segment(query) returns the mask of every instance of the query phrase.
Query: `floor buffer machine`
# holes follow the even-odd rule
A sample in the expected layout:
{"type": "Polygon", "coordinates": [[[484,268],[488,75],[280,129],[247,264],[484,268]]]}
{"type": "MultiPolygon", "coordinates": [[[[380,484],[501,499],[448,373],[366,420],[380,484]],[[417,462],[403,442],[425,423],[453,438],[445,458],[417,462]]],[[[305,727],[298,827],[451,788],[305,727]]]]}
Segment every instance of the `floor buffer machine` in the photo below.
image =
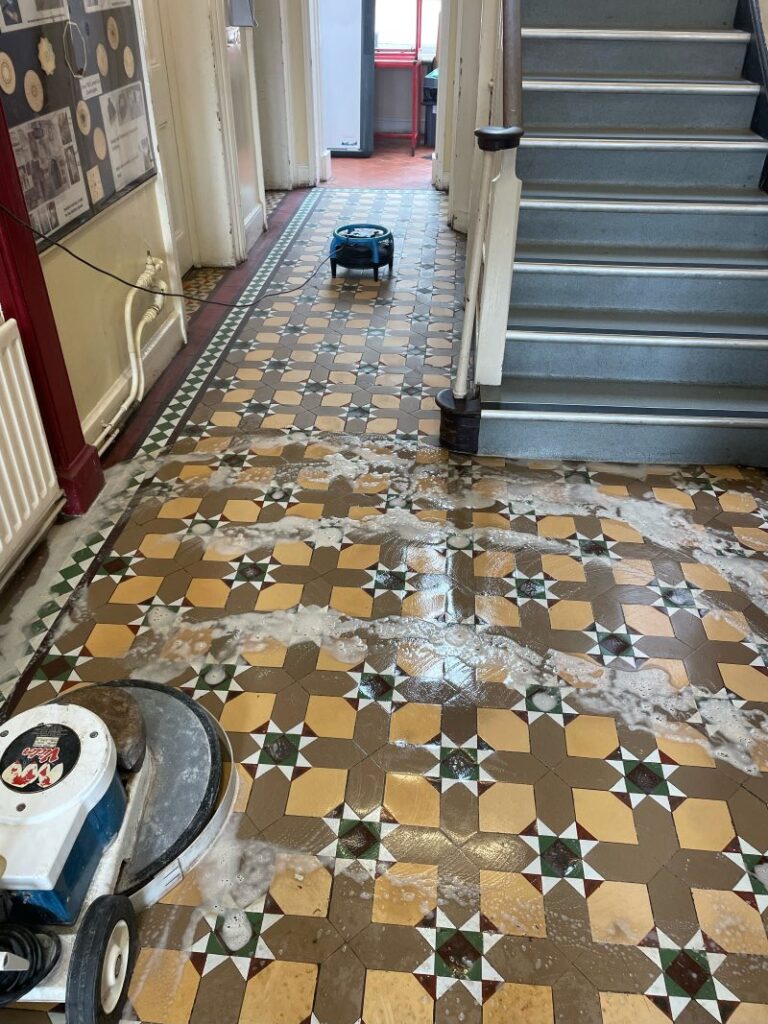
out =
{"type": "Polygon", "coordinates": [[[177,689],[132,680],[71,690],[56,701],[21,713],[0,726],[0,1007],[18,1004],[64,1004],[67,1024],[116,1024],[120,1019],[137,953],[136,914],[160,900],[198,863],[220,834],[236,800],[237,777],[227,736],[206,710],[177,689]]]}

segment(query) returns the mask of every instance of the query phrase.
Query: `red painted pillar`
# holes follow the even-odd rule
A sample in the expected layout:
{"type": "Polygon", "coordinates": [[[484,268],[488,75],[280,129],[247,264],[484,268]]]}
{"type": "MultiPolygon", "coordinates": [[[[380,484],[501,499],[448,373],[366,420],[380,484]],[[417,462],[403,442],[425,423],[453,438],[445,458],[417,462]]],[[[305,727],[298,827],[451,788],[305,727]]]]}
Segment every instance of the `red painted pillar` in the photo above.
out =
{"type": "MultiPolygon", "coordinates": [[[[66,498],[65,511],[76,516],[88,509],[103,486],[104,478],[97,450],[85,441],[65,363],[34,237],[30,231],[14,222],[0,210],[0,303],[7,319],[14,318],[18,323],[24,349],[58,479],[66,498]]],[[[4,112],[0,103],[0,201],[26,222],[28,217],[4,112]]]]}

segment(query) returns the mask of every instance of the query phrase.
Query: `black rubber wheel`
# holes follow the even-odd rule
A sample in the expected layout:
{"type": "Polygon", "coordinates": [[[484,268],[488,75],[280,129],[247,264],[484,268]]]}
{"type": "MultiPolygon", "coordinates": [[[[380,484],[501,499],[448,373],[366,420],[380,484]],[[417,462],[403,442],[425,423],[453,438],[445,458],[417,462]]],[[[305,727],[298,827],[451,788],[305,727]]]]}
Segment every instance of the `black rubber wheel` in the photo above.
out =
{"type": "Polygon", "coordinates": [[[74,945],[68,974],[65,1013],[67,1024],[116,1024],[120,1021],[137,953],[137,934],[133,906],[127,897],[106,894],[93,902],[82,920],[74,945]]]}
{"type": "Polygon", "coordinates": [[[332,278],[336,279],[337,273],[337,261],[332,259],[330,262],[331,268],[332,278]]]}

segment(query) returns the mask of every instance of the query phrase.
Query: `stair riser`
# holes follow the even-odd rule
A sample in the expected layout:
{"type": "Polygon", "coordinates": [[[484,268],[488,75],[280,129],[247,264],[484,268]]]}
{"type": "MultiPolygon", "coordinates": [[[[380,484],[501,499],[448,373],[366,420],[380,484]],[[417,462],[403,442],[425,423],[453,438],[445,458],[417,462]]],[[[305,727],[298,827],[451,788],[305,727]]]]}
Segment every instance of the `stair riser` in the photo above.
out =
{"type": "Polygon", "coordinates": [[[604,28],[718,30],[733,27],[737,0],[627,0],[619,4],[614,0],[571,0],[566,5],[560,0],[522,0],[522,22],[524,26],[548,27],[604,28]]]}
{"type": "Polygon", "coordinates": [[[483,420],[480,428],[479,453],[525,459],[597,461],[650,464],[675,464],[698,463],[721,465],[737,464],[768,467],[768,430],[752,428],[709,428],[702,426],[644,426],[636,424],[622,424],[559,422],[555,423],[520,420],[483,420]]]}
{"type": "Polygon", "coordinates": [[[696,262],[713,248],[734,253],[768,250],[768,212],[760,214],[698,213],[617,211],[605,212],[592,210],[533,208],[523,206],[520,216],[518,242],[518,254],[524,253],[526,245],[547,245],[550,251],[564,247],[583,247],[583,254],[593,256],[600,253],[602,247],[617,249],[626,248],[647,250],[648,256],[663,259],[666,253],[676,253],[678,259],[688,256],[690,262],[696,262]]]}
{"type": "Polygon", "coordinates": [[[684,384],[751,387],[761,380],[768,382],[768,348],[761,350],[730,348],[689,348],[579,342],[560,343],[545,339],[535,342],[519,339],[511,339],[506,342],[503,371],[506,376],[527,376],[541,378],[567,377],[588,380],[611,379],[634,381],[678,382],[684,384]]]}
{"type": "Polygon", "coordinates": [[[583,128],[597,129],[619,127],[625,130],[640,128],[665,132],[686,129],[709,128],[745,131],[749,129],[755,109],[756,96],[750,93],[736,94],[620,92],[602,92],[526,89],[524,96],[525,122],[529,133],[539,129],[568,128],[573,131],[583,128]]]}
{"type": "Polygon", "coordinates": [[[710,187],[732,190],[754,188],[758,185],[766,157],[765,151],[728,148],[700,150],[690,149],[659,149],[635,150],[612,148],[581,148],[564,144],[560,146],[538,146],[535,141],[521,147],[518,160],[518,172],[524,183],[550,185],[594,184],[619,185],[640,189],[651,187],[680,188],[695,184],[698,193],[710,187]]]}
{"type": "Polygon", "coordinates": [[[520,307],[554,310],[559,307],[575,310],[595,309],[616,311],[633,310],[638,312],[726,316],[735,318],[763,316],[768,330],[768,278],[733,278],[713,276],[697,277],[680,275],[652,276],[628,272],[624,274],[597,274],[565,272],[552,273],[521,271],[518,267],[513,278],[512,302],[520,319],[520,307]]]}
{"type": "Polygon", "coordinates": [[[728,42],[703,42],[694,40],[578,39],[538,38],[524,37],[523,42],[523,72],[525,76],[534,75],[563,78],[585,76],[609,79],[613,76],[653,79],[666,78],[693,80],[731,80],[740,78],[746,54],[746,43],[742,41],[728,42]]]}

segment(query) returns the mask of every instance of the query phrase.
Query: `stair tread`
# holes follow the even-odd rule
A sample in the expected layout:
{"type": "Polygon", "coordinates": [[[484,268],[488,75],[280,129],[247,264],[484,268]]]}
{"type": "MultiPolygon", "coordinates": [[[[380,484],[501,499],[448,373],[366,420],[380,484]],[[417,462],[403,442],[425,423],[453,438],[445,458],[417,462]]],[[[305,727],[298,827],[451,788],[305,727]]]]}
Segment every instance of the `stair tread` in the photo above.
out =
{"type": "Polygon", "coordinates": [[[746,415],[753,411],[768,417],[768,396],[764,388],[749,388],[745,387],[615,380],[575,380],[570,377],[555,378],[515,377],[507,376],[498,387],[482,386],[483,406],[507,406],[512,405],[589,407],[594,411],[605,409],[647,410],[652,409],[670,413],[692,411],[716,413],[739,412],[746,415]]]}
{"type": "Polygon", "coordinates": [[[673,266],[682,270],[704,266],[709,267],[720,267],[730,270],[768,268],[768,250],[702,250],[698,245],[694,251],[683,247],[655,250],[615,245],[604,245],[597,253],[593,244],[574,245],[551,244],[525,242],[517,244],[517,262],[592,264],[600,263],[630,266],[635,265],[646,266],[655,265],[673,266]]]}
{"type": "Polygon", "coordinates": [[[712,203],[741,204],[750,203],[763,206],[768,198],[765,192],[755,189],[714,189],[710,186],[703,189],[695,184],[673,189],[665,185],[656,186],[646,185],[641,188],[633,188],[623,184],[576,182],[567,184],[540,182],[527,180],[523,182],[522,201],[529,199],[544,199],[566,201],[585,201],[647,202],[712,203]]]}
{"type": "Polygon", "coordinates": [[[578,331],[611,332],[629,332],[642,334],[717,337],[765,337],[768,333],[768,314],[762,318],[745,314],[740,317],[711,314],[707,315],[688,313],[666,313],[661,315],[657,312],[643,310],[579,309],[512,306],[508,323],[508,330],[530,330],[564,332],[578,331]]]}
{"type": "Polygon", "coordinates": [[[543,141],[561,141],[565,144],[572,143],[615,142],[628,143],[633,147],[648,148],[649,140],[667,145],[682,143],[695,146],[716,147],[735,144],[756,149],[768,149],[768,140],[752,131],[739,129],[715,128],[710,130],[677,128],[672,132],[667,129],[642,129],[640,133],[636,127],[626,129],[619,126],[590,129],[582,125],[577,127],[566,126],[559,128],[538,128],[528,129],[522,139],[522,145],[530,145],[543,141]]]}
{"type": "Polygon", "coordinates": [[[568,75],[564,77],[549,75],[526,74],[523,79],[523,87],[534,90],[561,89],[571,88],[575,90],[596,91],[609,91],[614,87],[625,91],[635,89],[646,92],[680,92],[729,93],[734,92],[738,93],[759,94],[760,90],[759,84],[743,78],[735,79],[670,79],[639,77],[635,75],[624,77],[601,77],[568,75]]]}
{"type": "Polygon", "coordinates": [[[642,41],[660,41],[669,40],[715,42],[748,42],[752,35],[748,32],[734,28],[720,29],[685,29],[612,28],[556,27],[540,27],[527,25],[522,28],[522,38],[624,39],[642,41]]]}

